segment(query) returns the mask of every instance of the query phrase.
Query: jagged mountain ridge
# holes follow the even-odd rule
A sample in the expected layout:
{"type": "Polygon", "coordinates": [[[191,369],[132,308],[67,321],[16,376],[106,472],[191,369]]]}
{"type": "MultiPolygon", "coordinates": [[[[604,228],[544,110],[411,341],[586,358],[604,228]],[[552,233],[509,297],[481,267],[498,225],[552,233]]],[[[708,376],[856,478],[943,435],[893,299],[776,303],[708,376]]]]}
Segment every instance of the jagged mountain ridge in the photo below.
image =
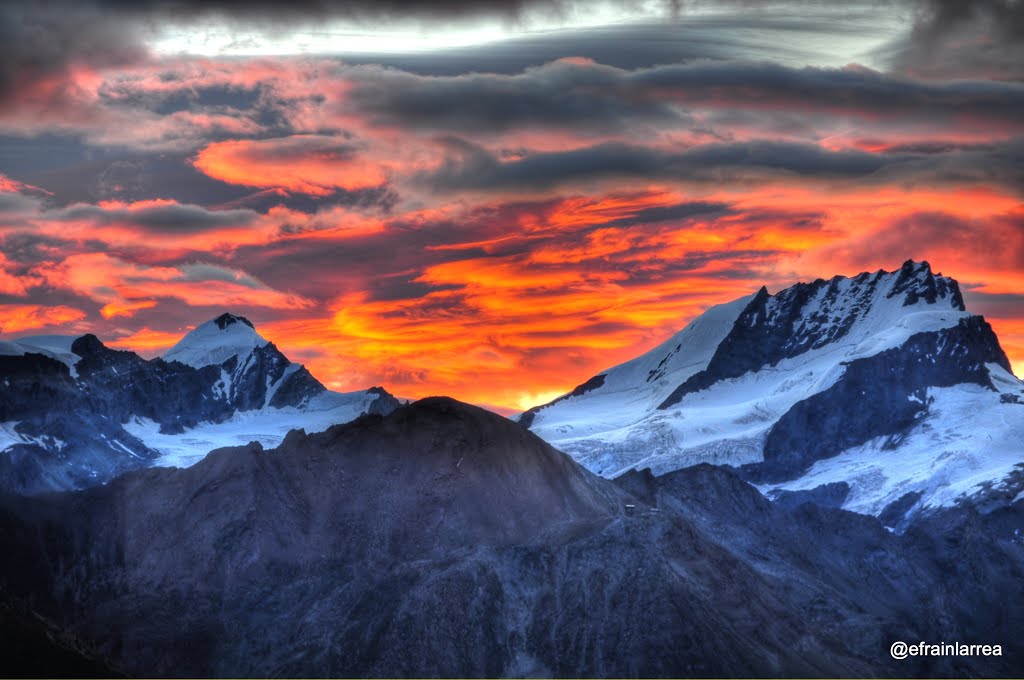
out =
{"type": "Polygon", "coordinates": [[[0,486],[25,493],[81,487],[102,483],[127,470],[150,465],[187,465],[224,443],[243,443],[255,439],[275,444],[293,427],[322,429],[372,410],[385,412],[398,402],[381,388],[346,394],[330,392],[302,366],[291,362],[274,344],[262,338],[246,318],[225,314],[190,331],[166,356],[147,360],[134,353],[107,348],[96,336],[27,338],[0,347],[0,486]]]}
{"type": "Polygon", "coordinates": [[[391,677],[912,676],[1012,675],[1020,662],[1013,645],[1023,621],[1018,609],[993,617],[991,607],[1024,595],[1024,549],[1018,536],[1024,503],[984,515],[967,508],[899,535],[885,531],[876,519],[829,508],[772,504],[727,469],[701,466],[659,477],[634,473],[613,481],[594,476],[526,430],[494,414],[447,399],[426,399],[383,416],[367,416],[318,434],[293,433],[272,453],[257,445],[215,451],[192,468],[138,470],[86,491],[27,498],[0,494],[0,550],[19,559],[0,561],[0,590],[35,604],[37,615],[96,649],[111,665],[145,676],[284,676],[391,677]],[[1008,649],[1004,657],[893,660],[886,651],[893,640],[982,640],[1008,649]]]}
{"type": "Polygon", "coordinates": [[[908,261],[900,269],[798,284],[771,296],[764,287],[756,295],[712,308],[658,348],[590,379],[569,395],[524,413],[518,420],[592,470],[611,477],[648,466],[659,474],[702,462],[739,466],[768,493],[785,489],[809,492],[820,485],[845,485],[844,507],[877,515],[910,492],[918,495],[908,509],[945,505],[1003,482],[1024,460],[1024,409],[1014,410],[1024,391],[988,323],[967,311],[957,281],[933,273],[928,263],[908,261]],[[988,414],[973,426],[956,412],[988,414]],[[987,447],[969,441],[972,434],[991,442],[987,447]],[[897,465],[901,457],[915,458],[915,465],[897,465]]]}

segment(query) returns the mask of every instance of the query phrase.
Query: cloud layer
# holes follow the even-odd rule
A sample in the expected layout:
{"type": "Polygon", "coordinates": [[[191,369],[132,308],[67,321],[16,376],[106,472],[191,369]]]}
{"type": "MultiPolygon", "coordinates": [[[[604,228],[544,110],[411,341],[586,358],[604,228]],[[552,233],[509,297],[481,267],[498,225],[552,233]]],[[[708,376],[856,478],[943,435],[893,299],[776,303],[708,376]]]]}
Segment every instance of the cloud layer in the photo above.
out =
{"type": "Polygon", "coordinates": [[[526,408],[658,343],[709,305],[800,280],[897,266],[908,257],[928,260],[964,285],[968,304],[991,318],[1019,372],[1024,368],[1024,84],[1015,63],[1020,3],[995,0],[970,5],[920,1],[811,11],[801,3],[610,4],[624,19],[613,26],[580,26],[474,46],[410,55],[222,57],[159,54],[153,47],[158,35],[225,25],[241,39],[250,32],[332,21],[412,21],[436,25],[460,16],[524,25],[540,16],[565,23],[580,16],[580,6],[558,2],[385,4],[327,3],[256,4],[244,17],[228,5],[112,1],[38,8],[20,1],[0,8],[10,58],[0,68],[0,327],[4,339],[37,332],[96,332],[116,346],[157,354],[194,325],[227,309],[251,317],[263,333],[337,390],[381,384],[406,397],[442,393],[508,410],[526,408]],[[861,30],[871,65],[823,63],[821,41],[857,41],[861,30]],[[601,60],[600,34],[634,48],[601,60]],[[866,26],[892,35],[894,23],[903,31],[879,48],[866,26]],[[804,37],[775,48],[780,30],[804,37]],[[654,28],[650,11],[669,18],[654,28]]]}

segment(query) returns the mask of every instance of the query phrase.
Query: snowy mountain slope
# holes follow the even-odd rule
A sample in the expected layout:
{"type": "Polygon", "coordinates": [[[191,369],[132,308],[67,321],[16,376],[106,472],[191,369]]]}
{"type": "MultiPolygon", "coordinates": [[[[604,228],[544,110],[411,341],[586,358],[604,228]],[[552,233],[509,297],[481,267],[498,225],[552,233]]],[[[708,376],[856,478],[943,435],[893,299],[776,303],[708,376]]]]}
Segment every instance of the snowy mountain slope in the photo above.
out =
{"type": "MultiPolygon", "coordinates": [[[[880,436],[845,450],[838,455],[815,462],[808,471],[795,479],[780,483],[758,485],[771,498],[785,491],[809,491],[830,483],[845,483],[847,494],[842,507],[856,512],[878,515],[904,504],[907,509],[954,505],[960,498],[980,495],[1001,496],[1006,505],[1015,502],[1024,490],[1024,407],[1002,396],[1018,394],[1024,403],[1024,393],[1018,380],[997,365],[989,365],[999,392],[977,384],[968,383],[927,389],[928,414],[898,438],[880,436]]],[[[896,520],[903,521],[904,512],[896,520]]]]}
{"type": "Polygon", "coordinates": [[[169,434],[161,431],[159,424],[146,418],[136,417],[124,424],[124,429],[162,455],[153,465],[161,467],[188,467],[202,460],[208,452],[218,448],[240,446],[255,442],[268,449],[278,447],[291,430],[301,430],[307,433],[323,432],[333,425],[349,422],[366,413],[386,414],[394,408],[393,398],[381,388],[372,388],[363,392],[341,393],[326,391],[315,396],[300,408],[291,406],[238,412],[222,422],[203,422],[179,434],[169,434]]]}
{"type": "Polygon", "coordinates": [[[595,376],[564,397],[544,406],[531,409],[520,417],[520,422],[536,431],[545,422],[559,422],[560,432],[577,436],[627,426],[635,422],[645,413],[665,400],[677,384],[706,367],[715,350],[731,329],[736,319],[752,298],[745,297],[727,304],[714,306],[666,341],[646,354],[595,376]],[[578,402],[588,403],[586,413],[569,405],[578,402]],[[577,420],[572,418],[578,414],[582,416],[577,420]]]}
{"type": "Polygon", "coordinates": [[[108,349],[93,334],[71,339],[52,335],[0,343],[0,487],[26,493],[90,486],[137,467],[192,464],[214,447],[251,441],[278,442],[291,426],[318,431],[368,412],[390,412],[399,402],[381,388],[349,393],[331,393],[302,366],[292,363],[271,343],[260,336],[247,319],[226,314],[195,329],[167,354],[176,360],[146,360],[133,353],[108,349]]]}
{"type": "Polygon", "coordinates": [[[986,461],[995,459],[982,481],[999,482],[1024,456],[1020,443],[1024,438],[1024,393],[987,322],[967,312],[956,281],[934,274],[927,263],[907,262],[897,272],[878,272],[797,285],[770,296],[764,287],[755,295],[708,311],[667,343],[634,360],[597,375],[571,394],[521,415],[520,422],[592,470],[609,477],[648,467],[658,474],[704,462],[739,466],[767,490],[807,490],[829,482],[850,482],[849,507],[876,513],[910,490],[921,491],[917,506],[951,503],[960,491],[978,493],[986,489],[973,484],[960,488],[976,475],[944,466],[942,474],[878,462],[872,479],[858,473],[851,460],[880,459],[879,446],[895,460],[910,456],[925,460],[935,441],[952,442],[986,461]],[[1008,443],[990,454],[963,423],[947,415],[951,398],[968,412],[985,411],[995,423],[991,441],[1008,443]],[[656,367],[672,366],[677,357],[693,357],[688,369],[660,374],[656,367]],[[699,339],[686,334],[694,326],[717,329],[699,339]],[[654,366],[648,380],[637,368],[654,366]],[[914,435],[927,426],[928,436],[914,435]]]}
{"type": "Polygon", "coordinates": [[[220,365],[234,357],[242,360],[256,349],[267,345],[268,341],[259,335],[250,321],[242,317],[237,317],[226,313],[217,318],[202,324],[187,334],[173,347],[163,355],[163,359],[168,362],[175,361],[197,368],[210,365],[220,365]]]}

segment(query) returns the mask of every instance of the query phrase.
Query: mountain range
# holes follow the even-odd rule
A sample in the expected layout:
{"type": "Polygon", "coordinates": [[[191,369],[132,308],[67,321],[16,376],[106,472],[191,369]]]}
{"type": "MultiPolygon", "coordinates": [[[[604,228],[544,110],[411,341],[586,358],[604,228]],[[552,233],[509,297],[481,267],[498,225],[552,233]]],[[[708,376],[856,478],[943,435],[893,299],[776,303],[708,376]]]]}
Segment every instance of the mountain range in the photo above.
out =
{"type": "Polygon", "coordinates": [[[933,273],[927,262],[907,262],[900,269],[798,284],[771,296],[766,289],[707,311],[654,350],[595,375],[564,396],[523,413],[518,421],[595,472],[610,477],[649,467],[656,475],[701,463],[735,466],[770,497],[809,498],[884,518],[894,526],[922,509],[951,505],[974,496],[1024,498],[1024,383],[1017,379],[988,322],[966,310],[957,281],[933,273]]]}
{"type": "Polygon", "coordinates": [[[302,366],[291,362],[274,344],[261,337],[247,318],[224,314],[195,328],[162,356],[148,361],[131,352],[107,348],[95,335],[30,337],[0,343],[0,487],[24,493],[81,488],[103,483],[128,470],[149,466],[188,466],[215,448],[257,441],[276,446],[292,428],[319,431],[369,412],[386,413],[398,405],[397,400],[380,387],[349,393],[330,392],[302,366]]]}
{"type": "Polygon", "coordinates": [[[440,396],[403,404],[382,389],[334,394],[259,335],[245,318],[227,314],[199,326],[159,359],[105,348],[94,336],[29,338],[0,344],[3,440],[0,467],[0,631],[15,631],[22,645],[0,650],[0,659],[13,674],[190,676],[911,677],[1020,676],[1024,585],[1024,392],[987,322],[967,312],[957,282],[909,261],[897,270],[801,284],[770,295],[766,289],[709,310],[655,350],[588,379],[565,396],[511,419],[440,396]],[[1000,645],[999,655],[892,658],[889,645],[899,640],[1000,645]]]}

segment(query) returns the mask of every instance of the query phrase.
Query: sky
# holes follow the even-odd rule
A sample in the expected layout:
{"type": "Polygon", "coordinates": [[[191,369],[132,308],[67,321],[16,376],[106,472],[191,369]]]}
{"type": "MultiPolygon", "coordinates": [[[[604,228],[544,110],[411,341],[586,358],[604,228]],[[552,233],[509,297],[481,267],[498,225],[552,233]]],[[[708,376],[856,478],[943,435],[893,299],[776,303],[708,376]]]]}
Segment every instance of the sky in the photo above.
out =
{"type": "Polygon", "coordinates": [[[262,334],[334,390],[349,391],[380,385],[405,398],[443,394],[511,413],[551,399],[599,372],[658,345],[708,307],[767,287],[773,292],[799,281],[898,267],[911,258],[960,281],[968,308],[991,321],[1019,376],[1024,368],[1024,0],[846,2],[478,0],[229,2],[101,0],[39,3],[14,1],[0,7],[0,338],[94,332],[108,345],[157,357],[194,326],[227,311],[248,317],[262,334]]]}

